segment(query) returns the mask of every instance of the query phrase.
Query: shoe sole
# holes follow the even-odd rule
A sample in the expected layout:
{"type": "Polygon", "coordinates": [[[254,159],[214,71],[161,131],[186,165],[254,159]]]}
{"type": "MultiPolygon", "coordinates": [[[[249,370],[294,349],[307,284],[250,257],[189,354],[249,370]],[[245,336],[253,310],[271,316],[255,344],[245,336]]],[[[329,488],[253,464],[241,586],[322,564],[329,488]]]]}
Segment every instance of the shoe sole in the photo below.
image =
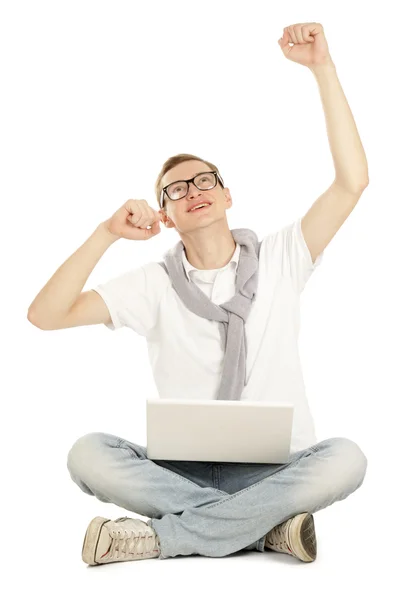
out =
{"type": "Polygon", "coordinates": [[[299,559],[305,562],[311,562],[315,560],[317,552],[317,545],[315,533],[315,528],[313,515],[310,513],[304,513],[299,515],[291,522],[288,533],[290,547],[299,559]]]}
{"type": "Polygon", "coordinates": [[[82,560],[87,564],[92,565],[96,565],[100,564],[95,559],[101,529],[105,523],[111,520],[101,517],[95,517],[90,523],[86,531],[84,540],[82,548],[82,560]]]}

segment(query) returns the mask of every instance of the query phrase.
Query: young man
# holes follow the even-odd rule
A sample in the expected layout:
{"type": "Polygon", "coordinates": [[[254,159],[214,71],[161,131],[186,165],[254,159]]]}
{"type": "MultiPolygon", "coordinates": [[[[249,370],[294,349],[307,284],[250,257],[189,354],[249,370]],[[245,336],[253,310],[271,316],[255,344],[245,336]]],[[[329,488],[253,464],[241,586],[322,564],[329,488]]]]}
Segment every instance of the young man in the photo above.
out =
{"type": "MultiPolygon", "coordinates": [[[[82,553],[84,562],[94,565],[115,561],[193,554],[223,556],[242,549],[285,551],[306,562],[316,558],[316,543],[312,513],[352,493],[363,483],[367,458],[352,440],[336,438],[317,443],[305,392],[297,346],[300,295],[309,277],[322,259],[322,252],[313,260],[302,232],[301,218],[262,239],[252,256],[257,267],[257,286],[244,324],[247,344],[245,381],[239,382],[240,398],[291,400],[295,405],[290,462],[283,464],[238,464],[148,460],[144,447],[111,434],[89,433],[77,440],[68,454],[68,468],[72,478],[84,492],[150,518],[147,522],[126,517],[114,521],[98,516],[87,527],[82,553]]],[[[226,352],[218,322],[196,314],[178,294],[179,285],[158,262],[150,262],[83,293],[81,289],[105,250],[118,239],[146,240],[159,233],[160,218],[166,227],[175,227],[182,241],[177,246],[182,276],[219,308],[235,296],[240,257],[248,247],[235,241],[238,230],[229,230],[226,212],[233,202],[216,166],[191,155],[179,155],[166,162],[155,187],[161,205],[158,213],[143,200],[127,201],[108,221],[102,222],[89,239],[58,270],[32,303],[28,316],[32,323],[45,330],[103,323],[113,331],[126,325],[147,339],[150,360],[160,397],[216,398],[221,385],[222,367],[226,352]],[[200,204],[208,204],[204,209],[193,209],[200,204]]]]}
{"type": "Polygon", "coordinates": [[[288,553],[307,563],[316,559],[316,541],[312,513],[348,496],[362,485],[368,460],[357,444],[346,438],[333,438],[317,443],[303,383],[297,345],[299,326],[299,297],[314,269],[320,264],[324,249],[354,208],[368,183],[367,164],[357,131],[330,55],[321,23],[299,23],[285,28],[279,44],[285,57],[310,69],[318,81],[336,173],[334,183],[322,194],[303,217],[259,240],[251,229],[230,230],[225,216],[233,201],[215,165],[192,155],[178,155],[165,162],[155,187],[161,211],[157,213],[143,200],[130,200],[96,231],[57,271],[31,305],[28,318],[40,328],[51,329],[101,323],[113,330],[126,325],[147,339],[152,368],[160,397],[260,399],[271,397],[277,402],[289,399],[295,404],[290,461],[284,464],[239,464],[149,460],[143,447],[108,433],[90,433],[77,440],[68,454],[68,466],[71,476],[84,492],[151,518],[146,522],[125,517],[112,521],[100,516],[92,520],[87,529],[82,550],[83,560],[91,566],[114,561],[196,554],[219,557],[244,549],[263,551],[267,549],[288,553]],[[150,262],[84,293],[80,290],[105,250],[120,237],[142,241],[158,235],[160,218],[166,227],[175,227],[182,241],[164,255],[162,263],[150,262]],[[206,208],[190,210],[200,203],[207,203],[206,208]]]}

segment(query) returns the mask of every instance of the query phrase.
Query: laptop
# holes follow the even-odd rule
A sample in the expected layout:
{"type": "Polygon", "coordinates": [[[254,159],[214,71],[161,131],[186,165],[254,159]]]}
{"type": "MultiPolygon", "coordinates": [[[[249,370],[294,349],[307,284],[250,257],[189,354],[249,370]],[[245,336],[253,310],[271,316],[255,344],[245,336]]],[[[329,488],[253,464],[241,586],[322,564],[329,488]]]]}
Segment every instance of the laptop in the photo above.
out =
{"type": "Polygon", "coordinates": [[[242,400],[216,400],[204,399],[146,398],[147,438],[147,455],[149,459],[191,461],[250,463],[285,463],[289,461],[294,404],[275,404],[242,400]]]}

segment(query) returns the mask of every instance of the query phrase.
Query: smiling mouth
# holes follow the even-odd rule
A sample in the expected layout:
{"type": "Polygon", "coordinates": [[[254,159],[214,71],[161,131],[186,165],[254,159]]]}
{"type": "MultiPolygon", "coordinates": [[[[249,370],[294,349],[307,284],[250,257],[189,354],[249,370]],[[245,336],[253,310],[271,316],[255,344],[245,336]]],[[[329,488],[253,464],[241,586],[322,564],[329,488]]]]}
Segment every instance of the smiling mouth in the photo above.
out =
{"type": "Polygon", "coordinates": [[[203,207],[192,210],[187,211],[190,213],[201,212],[206,209],[210,208],[211,204],[204,206],[203,207]]]}

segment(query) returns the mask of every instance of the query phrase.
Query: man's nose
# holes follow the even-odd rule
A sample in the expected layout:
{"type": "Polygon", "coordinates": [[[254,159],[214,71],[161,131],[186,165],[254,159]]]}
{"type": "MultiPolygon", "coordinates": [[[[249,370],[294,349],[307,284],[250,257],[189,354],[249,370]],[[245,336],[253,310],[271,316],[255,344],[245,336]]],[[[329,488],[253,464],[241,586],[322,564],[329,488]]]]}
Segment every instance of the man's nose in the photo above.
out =
{"type": "Polygon", "coordinates": [[[194,184],[194,182],[190,182],[188,191],[187,196],[188,198],[193,197],[193,194],[197,195],[201,192],[194,184]]]}

